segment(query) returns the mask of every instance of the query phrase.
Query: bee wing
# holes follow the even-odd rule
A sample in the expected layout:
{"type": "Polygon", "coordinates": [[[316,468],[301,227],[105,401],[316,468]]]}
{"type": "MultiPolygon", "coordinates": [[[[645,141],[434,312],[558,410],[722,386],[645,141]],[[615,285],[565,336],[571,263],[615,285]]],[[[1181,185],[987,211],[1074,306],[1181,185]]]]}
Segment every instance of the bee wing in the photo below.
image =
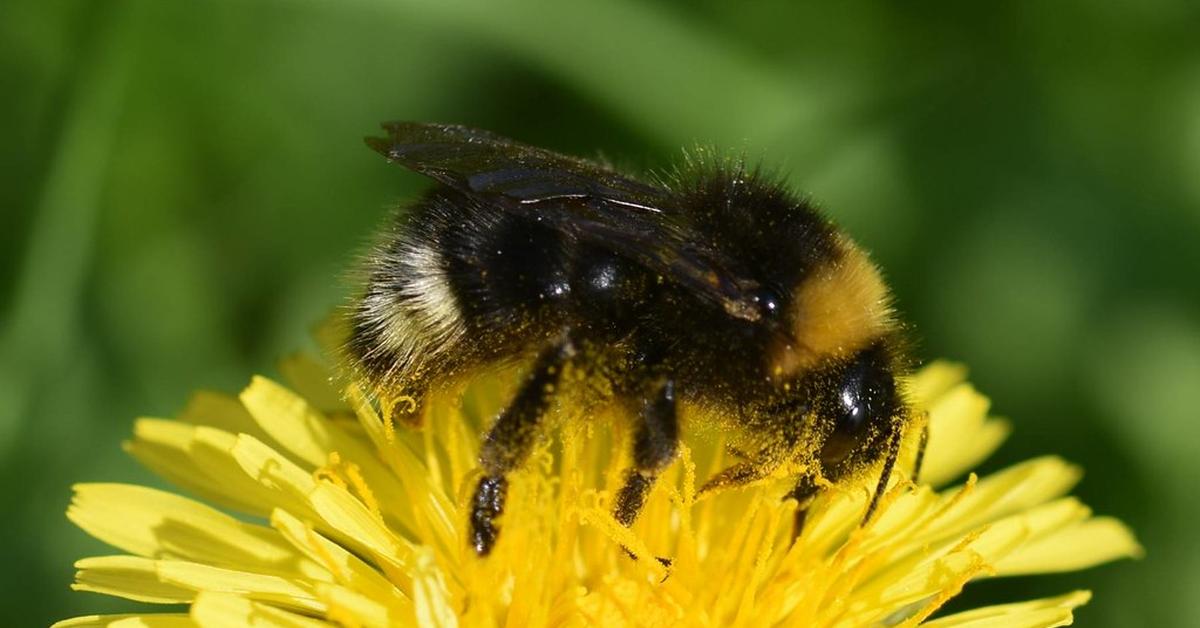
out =
{"type": "Polygon", "coordinates": [[[522,144],[489,132],[458,125],[394,122],[382,125],[389,137],[365,139],[369,146],[389,159],[465,194],[488,200],[484,205],[537,218],[584,241],[595,243],[631,258],[718,303],[732,315],[753,321],[760,315],[749,294],[758,284],[739,278],[711,251],[706,250],[678,218],[668,190],[631,179],[595,163],[522,144]]]}
{"type": "Polygon", "coordinates": [[[591,162],[518,143],[492,133],[463,126],[406,122],[393,122],[382,125],[390,136],[386,138],[366,138],[368,145],[391,160],[461,191],[496,196],[521,204],[530,205],[561,200],[574,200],[586,205],[611,204],[652,213],[660,213],[670,198],[661,188],[636,181],[591,162]]]}

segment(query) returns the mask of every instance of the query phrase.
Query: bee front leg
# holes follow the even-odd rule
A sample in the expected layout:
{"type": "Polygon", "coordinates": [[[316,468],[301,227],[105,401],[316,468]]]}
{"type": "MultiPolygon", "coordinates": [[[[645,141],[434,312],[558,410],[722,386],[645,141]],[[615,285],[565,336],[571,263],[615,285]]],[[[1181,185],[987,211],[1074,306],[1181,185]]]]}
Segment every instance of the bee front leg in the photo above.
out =
{"type": "Polygon", "coordinates": [[[795,487],[788,493],[787,497],[797,499],[798,505],[794,517],[792,532],[792,540],[795,541],[803,531],[806,521],[808,510],[819,490],[814,478],[807,473],[800,477],[795,487]]]}
{"type": "Polygon", "coordinates": [[[674,458],[678,449],[679,436],[674,381],[670,379],[662,379],[654,384],[644,399],[638,418],[633,446],[633,467],[627,472],[625,481],[615,500],[613,515],[623,526],[630,527],[638,516],[660,472],[666,468],[674,458]]]}
{"type": "Polygon", "coordinates": [[[478,482],[471,504],[470,527],[470,543],[479,556],[490,554],[500,531],[494,520],[503,513],[508,486],[506,475],[524,463],[530,454],[537,437],[541,420],[549,409],[564,368],[577,352],[569,336],[542,353],[511,403],[502,412],[485,437],[479,453],[479,461],[484,473],[478,482]]]}
{"type": "MultiPolygon", "coordinates": [[[[881,471],[875,487],[870,496],[866,510],[860,525],[864,526],[871,521],[885,492],[897,459],[901,445],[901,428],[896,424],[892,429],[883,445],[885,447],[881,471]]],[[[787,496],[796,499],[798,503],[793,529],[793,540],[799,537],[805,525],[808,510],[814,498],[821,492],[812,474],[806,474],[799,478],[797,484],[787,496]]],[[[853,467],[845,464],[828,464],[824,469],[827,481],[838,482],[849,473],[853,467]]]]}

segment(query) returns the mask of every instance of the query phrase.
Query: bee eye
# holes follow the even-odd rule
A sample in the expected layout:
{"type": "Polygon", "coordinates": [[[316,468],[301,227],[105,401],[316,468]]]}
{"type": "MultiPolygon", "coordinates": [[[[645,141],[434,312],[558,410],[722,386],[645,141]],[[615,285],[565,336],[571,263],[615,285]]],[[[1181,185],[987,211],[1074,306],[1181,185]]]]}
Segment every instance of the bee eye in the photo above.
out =
{"type": "Polygon", "coordinates": [[[859,353],[844,369],[834,402],[835,430],[845,434],[859,433],[870,421],[890,417],[895,410],[896,400],[895,379],[881,347],[871,347],[859,353]]]}

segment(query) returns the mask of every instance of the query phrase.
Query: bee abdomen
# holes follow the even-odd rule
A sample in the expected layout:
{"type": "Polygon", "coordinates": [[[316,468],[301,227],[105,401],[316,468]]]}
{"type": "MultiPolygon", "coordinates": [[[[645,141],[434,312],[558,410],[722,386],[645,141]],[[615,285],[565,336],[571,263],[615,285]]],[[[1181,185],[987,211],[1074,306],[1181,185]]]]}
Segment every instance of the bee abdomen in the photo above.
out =
{"type": "Polygon", "coordinates": [[[540,350],[539,340],[556,334],[565,319],[573,291],[569,269],[572,248],[560,232],[525,217],[506,214],[492,214],[484,225],[479,221],[461,223],[459,228],[446,230],[441,238],[450,288],[461,307],[464,323],[472,332],[472,348],[485,360],[525,349],[540,350]]]}
{"type": "Polygon", "coordinates": [[[569,279],[570,249],[559,232],[519,216],[485,210],[443,188],[435,190],[414,207],[382,246],[366,260],[367,285],[352,315],[351,356],[377,385],[410,385],[435,380],[468,366],[539,348],[542,341],[560,332],[572,289],[569,279]]]}
{"type": "Polygon", "coordinates": [[[364,294],[352,314],[351,352],[368,376],[377,382],[415,388],[420,381],[447,371],[461,356],[461,347],[466,331],[461,310],[449,281],[444,256],[436,241],[420,233],[404,232],[369,260],[369,277],[364,294]]]}

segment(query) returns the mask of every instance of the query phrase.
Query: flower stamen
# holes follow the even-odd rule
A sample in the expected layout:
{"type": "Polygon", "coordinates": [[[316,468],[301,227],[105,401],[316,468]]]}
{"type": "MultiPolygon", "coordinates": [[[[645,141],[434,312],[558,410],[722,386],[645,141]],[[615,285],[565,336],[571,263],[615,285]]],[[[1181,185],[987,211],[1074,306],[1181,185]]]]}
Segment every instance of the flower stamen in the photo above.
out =
{"type": "Polygon", "coordinates": [[[356,463],[349,461],[344,461],[339,453],[335,451],[328,453],[328,459],[327,464],[313,471],[313,479],[317,481],[325,480],[344,490],[356,495],[358,499],[368,510],[376,520],[382,523],[383,519],[378,501],[362,474],[360,467],[356,463]]]}

